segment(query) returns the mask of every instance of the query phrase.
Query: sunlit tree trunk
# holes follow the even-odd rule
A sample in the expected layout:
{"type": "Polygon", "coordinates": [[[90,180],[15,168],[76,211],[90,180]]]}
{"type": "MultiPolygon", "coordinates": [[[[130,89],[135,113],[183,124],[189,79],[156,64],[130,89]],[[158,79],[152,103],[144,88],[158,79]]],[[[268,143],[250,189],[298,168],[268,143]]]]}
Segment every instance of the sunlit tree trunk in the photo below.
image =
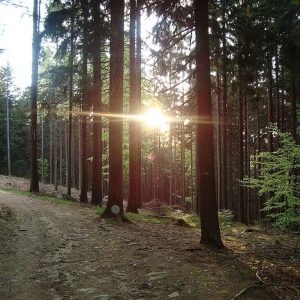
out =
{"type": "Polygon", "coordinates": [[[50,151],[49,149],[50,154],[49,161],[50,177],[50,184],[54,183],[53,182],[53,129],[52,118],[50,115],[49,123],[50,123],[49,127],[50,143],[50,147],[49,145],[50,151]]]}
{"type": "Polygon", "coordinates": [[[172,123],[170,123],[169,138],[169,162],[170,160],[169,167],[169,200],[169,204],[172,205],[172,201],[173,185],[172,180],[173,182],[173,128],[172,123]]]}
{"type": "MultiPolygon", "coordinates": [[[[141,106],[142,100],[141,93],[142,83],[141,58],[142,45],[141,32],[141,12],[142,0],[137,0],[136,23],[137,21],[136,36],[136,98],[137,104],[136,102],[137,113],[140,114],[141,112],[141,106]]],[[[141,136],[141,126],[137,126],[136,130],[137,138],[137,158],[138,156],[137,165],[137,173],[139,174],[137,178],[137,187],[138,185],[137,193],[137,197],[138,207],[141,207],[143,202],[142,195],[142,179],[141,175],[142,171],[141,148],[142,147],[141,136]]]]}
{"type": "Polygon", "coordinates": [[[57,173],[58,155],[57,137],[57,119],[54,126],[54,141],[53,139],[54,147],[54,187],[56,192],[58,189],[58,184],[57,180],[58,178],[57,173]]]}
{"type": "Polygon", "coordinates": [[[68,167],[68,123],[66,120],[64,123],[65,127],[64,125],[64,161],[65,163],[64,184],[67,185],[68,167]]]}
{"type": "Polygon", "coordinates": [[[7,80],[6,89],[6,134],[7,152],[7,164],[8,176],[11,176],[11,157],[10,142],[11,144],[10,137],[10,102],[9,87],[8,82],[7,80]]]}
{"type": "Polygon", "coordinates": [[[41,136],[42,134],[41,139],[41,158],[42,162],[41,169],[41,181],[44,185],[44,170],[45,172],[44,167],[44,113],[43,113],[41,121],[41,136]]]}
{"type": "Polygon", "coordinates": [[[182,204],[185,205],[185,187],[186,183],[185,176],[185,134],[184,123],[182,123],[181,126],[181,163],[181,192],[182,204]]]}
{"type": "Polygon", "coordinates": [[[94,34],[93,47],[93,91],[92,95],[93,109],[93,154],[92,177],[92,193],[91,204],[96,205],[102,205],[102,150],[101,152],[102,134],[101,117],[100,115],[102,103],[101,105],[101,30],[100,7],[100,0],[94,0],[93,3],[94,34]]]}
{"type": "MultiPolygon", "coordinates": [[[[123,81],[124,45],[124,0],[111,0],[109,4],[111,12],[110,53],[110,113],[122,115],[123,113],[123,81]]],[[[109,124],[109,185],[108,202],[102,217],[114,217],[120,220],[125,220],[123,209],[123,156],[122,152],[123,138],[123,128],[122,119],[116,118],[111,118],[109,124]]]]}
{"type": "Polygon", "coordinates": [[[87,191],[88,178],[87,151],[87,120],[88,106],[87,102],[88,92],[87,69],[88,49],[88,30],[87,26],[88,18],[88,0],[81,0],[81,6],[82,4],[84,22],[83,27],[83,39],[82,62],[82,104],[81,127],[81,175],[80,190],[81,188],[80,197],[80,202],[88,202],[87,191]]]}
{"type": "Polygon", "coordinates": [[[82,173],[82,161],[81,156],[82,158],[82,152],[81,131],[81,118],[80,116],[78,123],[78,185],[77,183],[78,189],[80,189],[82,173]]]}
{"type": "Polygon", "coordinates": [[[32,74],[31,97],[31,167],[30,188],[30,192],[38,193],[39,191],[38,173],[37,160],[37,109],[38,87],[38,60],[40,47],[39,24],[39,4],[38,0],[34,0],[33,5],[33,31],[32,54],[32,74]]]}
{"type": "Polygon", "coordinates": [[[197,156],[196,161],[197,183],[197,195],[198,211],[201,221],[201,239],[200,243],[219,248],[223,248],[220,233],[217,210],[217,203],[215,187],[214,160],[213,134],[211,96],[210,64],[209,57],[208,22],[208,0],[195,0],[195,21],[196,43],[196,84],[197,106],[197,114],[203,122],[197,124],[196,138],[197,156]]]}
{"type": "Polygon", "coordinates": [[[63,184],[63,141],[62,120],[60,120],[59,123],[59,185],[62,186],[63,184]]]}
{"type": "MultiPolygon", "coordinates": [[[[70,70],[69,71],[69,110],[68,115],[69,119],[68,126],[68,147],[67,170],[67,184],[66,182],[67,188],[67,195],[71,196],[72,176],[72,170],[75,170],[74,166],[74,162],[72,165],[72,158],[74,158],[75,157],[73,153],[74,150],[72,146],[73,140],[72,141],[73,129],[72,131],[73,125],[73,116],[72,112],[73,106],[73,78],[74,68],[73,64],[74,58],[74,0],[72,0],[71,17],[71,29],[70,27],[71,32],[70,47],[69,66],[70,70]]],[[[75,178],[75,176],[72,177],[75,178]]]]}
{"type": "MultiPolygon", "coordinates": [[[[138,213],[138,203],[140,202],[141,192],[141,182],[140,178],[141,174],[140,163],[140,152],[139,143],[140,123],[135,120],[131,120],[129,124],[129,189],[128,204],[127,211],[129,212],[138,213]]],[[[139,113],[139,101],[137,98],[137,74],[136,39],[136,24],[137,20],[136,19],[137,13],[136,0],[130,0],[130,29],[129,33],[130,41],[130,68],[129,72],[130,76],[129,89],[129,96],[130,114],[134,115],[139,113]]]]}

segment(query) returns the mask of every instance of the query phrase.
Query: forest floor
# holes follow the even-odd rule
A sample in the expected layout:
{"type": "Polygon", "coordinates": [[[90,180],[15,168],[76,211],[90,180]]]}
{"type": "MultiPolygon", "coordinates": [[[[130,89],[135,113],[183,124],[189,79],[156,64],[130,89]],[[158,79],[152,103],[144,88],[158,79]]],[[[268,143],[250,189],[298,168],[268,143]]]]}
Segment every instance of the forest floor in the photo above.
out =
{"type": "MultiPolygon", "coordinates": [[[[300,248],[299,235],[264,229],[256,226],[251,228],[233,223],[222,226],[222,235],[226,251],[215,251],[199,246],[200,233],[199,229],[186,226],[178,226],[176,222],[164,222],[165,218],[161,217],[161,222],[148,222],[146,218],[136,218],[135,222],[120,224],[99,218],[94,207],[47,197],[35,196],[19,191],[28,189],[28,181],[0,176],[0,299],[138,299],[189,299],[300,299],[300,248]],[[241,296],[236,296],[245,289],[241,296]]],[[[44,192],[49,188],[43,188],[44,192]]]]}

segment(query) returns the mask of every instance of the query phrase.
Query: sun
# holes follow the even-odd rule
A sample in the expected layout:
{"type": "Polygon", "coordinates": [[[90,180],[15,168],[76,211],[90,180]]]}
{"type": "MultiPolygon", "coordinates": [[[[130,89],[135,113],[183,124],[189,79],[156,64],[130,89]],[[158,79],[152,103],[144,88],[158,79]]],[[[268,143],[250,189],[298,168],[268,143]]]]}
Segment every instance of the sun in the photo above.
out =
{"type": "Polygon", "coordinates": [[[161,131],[165,131],[169,130],[169,120],[162,112],[159,108],[149,108],[141,117],[142,121],[148,126],[154,129],[158,129],[161,131]]]}

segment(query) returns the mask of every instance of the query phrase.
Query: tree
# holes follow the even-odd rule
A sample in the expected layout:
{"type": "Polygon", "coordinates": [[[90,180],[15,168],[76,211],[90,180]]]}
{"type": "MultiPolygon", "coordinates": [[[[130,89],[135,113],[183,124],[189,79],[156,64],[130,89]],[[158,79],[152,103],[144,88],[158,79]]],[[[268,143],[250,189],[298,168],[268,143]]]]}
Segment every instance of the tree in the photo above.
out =
{"type": "Polygon", "coordinates": [[[101,113],[101,45],[101,30],[100,7],[100,0],[93,0],[93,14],[94,28],[93,51],[93,91],[92,95],[93,111],[93,152],[92,187],[92,193],[91,204],[96,205],[100,205],[102,202],[102,163],[101,138],[102,134],[100,111],[101,113]]]}
{"type": "Polygon", "coordinates": [[[30,188],[30,192],[38,193],[39,191],[38,173],[37,160],[37,109],[38,87],[38,61],[40,46],[39,23],[39,4],[38,0],[34,0],[33,11],[33,31],[32,54],[32,74],[31,97],[31,169],[30,188]]]}
{"type": "MultiPolygon", "coordinates": [[[[139,204],[141,201],[141,136],[140,123],[136,120],[132,119],[129,125],[129,191],[127,211],[137,213],[139,204]]],[[[138,81],[140,77],[138,73],[138,64],[140,64],[140,58],[138,58],[138,47],[142,47],[138,41],[139,38],[137,32],[137,17],[139,13],[136,0],[131,0],[130,5],[130,74],[130,113],[136,115],[140,113],[140,101],[139,94],[140,84],[138,81]]],[[[139,28],[140,30],[140,23],[139,28]]]]}
{"type": "Polygon", "coordinates": [[[80,187],[81,191],[80,196],[80,202],[88,202],[87,190],[88,186],[88,172],[87,167],[88,169],[87,162],[87,121],[88,105],[87,101],[88,93],[88,74],[87,72],[88,54],[88,1],[87,0],[81,0],[81,4],[83,12],[83,33],[82,68],[82,103],[81,128],[80,126],[81,134],[80,140],[81,142],[80,146],[81,148],[81,178],[80,187]]]}
{"type": "Polygon", "coordinates": [[[118,219],[125,220],[125,217],[123,211],[123,171],[122,158],[123,130],[122,121],[117,117],[123,114],[123,78],[124,46],[124,0],[111,0],[109,4],[111,13],[111,27],[110,32],[111,36],[110,43],[110,114],[117,114],[116,118],[111,117],[109,123],[109,181],[108,202],[104,212],[103,213],[103,217],[113,217],[118,219]]]}
{"type": "Polygon", "coordinates": [[[277,133],[281,145],[277,151],[271,152],[261,152],[256,155],[252,162],[256,166],[258,166],[259,176],[255,177],[245,177],[242,183],[244,185],[258,190],[259,194],[266,197],[263,210],[266,211],[274,225],[285,229],[294,226],[300,226],[300,184],[299,186],[300,176],[294,171],[300,168],[300,148],[289,134],[280,132],[275,128],[270,128],[270,131],[277,133]]]}
{"type": "Polygon", "coordinates": [[[67,193],[70,197],[71,195],[72,177],[72,168],[74,168],[74,163],[72,166],[72,135],[73,129],[72,131],[73,119],[72,111],[73,107],[73,92],[74,62],[73,64],[74,58],[74,0],[72,0],[71,8],[70,33],[70,47],[69,66],[70,70],[69,71],[69,106],[69,112],[68,135],[68,144],[67,167],[67,193]]]}
{"type": "Polygon", "coordinates": [[[198,122],[197,126],[196,139],[197,154],[196,163],[197,185],[196,190],[198,209],[201,221],[201,239],[200,243],[219,248],[223,247],[221,239],[218,218],[215,185],[214,162],[213,133],[211,99],[211,85],[210,72],[209,51],[208,28],[208,0],[195,0],[194,6],[195,12],[196,53],[196,82],[197,110],[198,122]]]}

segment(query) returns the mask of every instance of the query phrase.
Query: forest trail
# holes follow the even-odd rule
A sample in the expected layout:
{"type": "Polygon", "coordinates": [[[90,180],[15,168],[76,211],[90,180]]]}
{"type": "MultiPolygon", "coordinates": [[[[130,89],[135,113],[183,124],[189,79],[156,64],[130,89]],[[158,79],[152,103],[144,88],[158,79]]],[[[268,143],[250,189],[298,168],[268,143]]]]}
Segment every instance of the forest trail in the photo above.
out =
{"type": "MultiPolygon", "coordinates": [[[[77,205],[63,205],[39,200],[30,196],[18,195],[0,189],[0,299],[150,299],[230,299],[243,288],[257,283],[257,279],[249,269],[239,261],[233,263],[227,253],[215,252],[205,249],[194,251],[191,247],[196,247],[199,240],[199,230],[171,225],[159,225],[142,223],[119,225],[99,220],[94,208],[77,205]]],[[[239,299],[273,299],[266,289],[254,289],[239,299]]]]}

